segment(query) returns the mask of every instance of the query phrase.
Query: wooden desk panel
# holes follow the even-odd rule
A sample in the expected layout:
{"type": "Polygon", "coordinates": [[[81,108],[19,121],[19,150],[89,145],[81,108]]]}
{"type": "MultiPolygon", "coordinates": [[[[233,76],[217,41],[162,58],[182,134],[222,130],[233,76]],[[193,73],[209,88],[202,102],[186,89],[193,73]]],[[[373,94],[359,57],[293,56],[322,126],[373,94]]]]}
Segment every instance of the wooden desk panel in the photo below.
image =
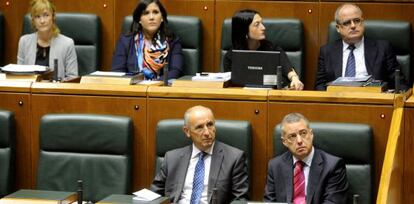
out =
{"type": "Polygon", "coordinates": [[[33,127],[31,132],[32,136],[32,156],[33,154],[32,164],[34,168],[32,177],[36,179],[36,170],[38,158],[39,146],[39,134],[38,136],[40,120],[43,115],[51,113],[82,113],[119,115],[131,117],[134,121],[133,164],[133,182],[133,191],[146,187],[146,183],[141,176],[146,174],[147,153],[146,142],[147,139],[146,134],[146,98],[142,97],[97,96],[81,95],[38,94],[32,94],[32,112],[31,123],[33,127]]]}
{"type": "Polygon", "coordinates": [[[412,96],[406,104],[406,107],[404,111],[404,165],[403,176],[404,180],[403,193],[402,192],[403,198],[403,203],[412,203],[414,200],[414,162],[413,158],[414,152],[414,137],[413,139],[414,133],[413,127],[414,121],[414,96],[412,96]]]}
{"type": "MultiPolygon", "coordinates": [[[[31,188],[33,185],[32,175],[31,158],[31,153],[30,149],[31,147],[30,124],[30,117],[28,117],[30,114],[30,93],[26,92],[19,93],[7,92],[3,91],[7,89],[4,87],[0,87],[0,109],[8,110],[14,113],[16,133],[16,147],[15,151],[16,155],[15,178],[15,189],[27,188],[31,188]]],[[[21,87],[18,89],[27,89],[25,87],[21,87]]]]}
{"type": "Polygon", "coordinates": [[[267,157],[269,159],[273,157],[273,150],[272,146],[273,142],[273,129],[282,119],[285,115],[291,112],[300,112],[312,122],[340,122],[363,123],[370,125],[373,129],[374,137],[375,182],[375,186],[378,186],[380,177],[387,139],[393,111],[393,105],[365,105],[336,103],[336,104],[312,102],[275,102],[273,101],[269,103],[269,120],[268,125],[269,133],[267,143],[270,145],[267,157]]]}
{"type": "MultiPolygon", "coordinates": [[[[157,98],[148,98],[148,127],[148,151],[150,152],[148,155],[148,172],[149,174],[147,182],[150,183],[154,177],[155,163],[155,144],[156,126],[158,122],[163,119],[176,118],[182,119],[184,116],[184,112],[190,107],[197,105],[202,105],[211,108],[215,115],[216,119],[246,120],[251,122],[253,131],[252,146],[251,180],[251,194],[253,199],[258,200],[262,200],[265,179],[267,171],[265,171],[267,161],[265,157],[267,145],[266,144],[266,135],[267,131],[266,127],[267,115],[267,105],[266,101],[259,102],[249,101],[214,100],[204,99],[189,99],[183,98],[179,99],[157,98]]],[[[184,132],[182,137],[185,137],[184,132]]]]}

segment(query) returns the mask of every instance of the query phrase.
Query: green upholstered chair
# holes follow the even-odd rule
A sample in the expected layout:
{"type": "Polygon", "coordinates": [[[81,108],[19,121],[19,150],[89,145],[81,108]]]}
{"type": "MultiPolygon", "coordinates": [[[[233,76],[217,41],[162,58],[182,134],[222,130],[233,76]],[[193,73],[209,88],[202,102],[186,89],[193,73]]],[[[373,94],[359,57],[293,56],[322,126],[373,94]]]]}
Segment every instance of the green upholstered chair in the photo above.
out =
{"type": "MultiPolygon", "coordinates": [[[[314,146],[336,156],[343,158],[346,164],[347,176],[350,186],[350,192],[348,196],[348,203],[352,204],[354,194],[355,195],[359,195],[358,203],[372,203],[373,199],[373,160],[373,132],[370,126],[365,124],[347,123],[312,122],[311,121],[310,126],[313,130],[314,138],[314,146]]],[[[282,144],[281,135],[280,124],[275,127],[274,132],[273,144],[274,150],[274,157],[283,153],[288,149],[282,144]]]]}
{"type": "MultiPolygon", "coordinates": [[[[364,20],[365,28],[365,36],[374,39],[382,40],[386,40],[390,42],[397,57],[397,60],[401,66],[401,72],[404,76],[407,82],[411,85],[412,84],[411,71],[411,26],[410,22],[406,21],[382,20],[364,20]]],[[[328,29],[328,43],[333,42],[340,39],[340,35],[336,30],[336,22],[331,22],[328,29]]]]}
{"type": "Polygon", "coordinates": [[[129,194],[131,189],[132,148],[133,130],[133,122],[129,117],[105,115],[81,114],[49,114],[42,117],[40,124],[40,149],[37,176],[37,189],[44,190],[77,191],[77,179],[83,180],[83,192],[84,200],[89,201],[96,202],[112,194],[129,194]]]}
{"type": "MultiPolygon", "coordinates": [[[[76,13],[56,13],[56,23],[60,30],[62,34],[68,36],[74,40],[75,48],[77,56],[79,72],[80,76],[86,75],[99,69],[100,63],[101,39],[101,23],[100,18],[96,14],[76,13]]],[[[31,26],[31,19],[30,14],[26,14],[24,18],[23,27],[23,33],[21,34],[26,34],[34,32],[31,26]]]]}
{"type": "MultiPolygon", "coordinates": [[[[298,19],[284,19],[266,18],[263,22],[266,28],[266,39],[270,41],[274,44],[278,45],[284,50],[299,76],[303,80],[305,68],[304,61],[305,57],[304,53],[305,49],[304,45],[303,26],[302,22],[298,19]]],[[[231,18],[227,18],[229,19],[225,19],[222,25],[221,48],[221,62],[220,67],[223,72],[223,64],[224,56],[227,52],[232,46],[231,27],[231,18]]]]}
{"type": "Polygon", "coordinates": [[[13,188],[13,184],[15,173],[14,175],[15,169],[15,126],[14,115],[11,111],[0,110],[0,170],[0,198],[12,192],[13,188]]]}
{"type": "MultiPolygon", "coordinates": [[[[187,138],[183,130],[184,120],[180,119],[166,119],[158,122],[156,132],[156,173],[158,173],[164,158],[165,153],[170,150],[183,147],[192,143],[191,139],[187,138]]],[[[224,143],[237,148],[244,151],[249,161],[252,153],[251,149],[251,145],[252,129],[250,122],[246,121],[230,120],[216,120],[216,139],[224,143]]],[[[249,170],[251,168],[247,165],[249,170]]]]}
{"type": "Polygon", "coordinates": [[[0,11],[0,66],[4,65],[3,64],[4,56],[4,32],[5,34],[4,25],[4,17],[2,13],[0,11]]]}
{"type": "MultiPolygon", "coordinates": [[[[183,75],[195,75],[195,73],[202,71],[201,64],[202,36],[201,21],[198,17],[190,16],[182,16],[170,15],[167,17],[168,21],[168,28],[174,35],[179,37],[181,42],[184,58],[184,62],[183,75]]],[[[133,20],[132,16],[125,16],[122,26],[122,32],[127,33],[129,32],[131,24],[133,20]]]]}

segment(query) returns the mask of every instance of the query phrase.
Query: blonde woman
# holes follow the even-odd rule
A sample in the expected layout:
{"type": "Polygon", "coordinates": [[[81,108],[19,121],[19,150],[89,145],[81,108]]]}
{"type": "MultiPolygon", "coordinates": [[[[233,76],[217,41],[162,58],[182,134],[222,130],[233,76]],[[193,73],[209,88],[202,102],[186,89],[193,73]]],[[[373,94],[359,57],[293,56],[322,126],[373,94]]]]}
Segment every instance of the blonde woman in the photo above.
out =
{"type": "Polygon", "coordinates": [[[78,76],[78,67],[77,58],[74,45],[74,41],[70,38],[61,34],[56,24],[56,16],[54,4],[48,0],[32,0],[30,5],[31,23],[36,32],[24,35],[20,38],[17,59],[17,64],[34,65],[41,65],[48,66],[53,69],[54,67],[54,59],[58,59],[58,77],[64,80],[68,80],[77,76],[78,76]]]}

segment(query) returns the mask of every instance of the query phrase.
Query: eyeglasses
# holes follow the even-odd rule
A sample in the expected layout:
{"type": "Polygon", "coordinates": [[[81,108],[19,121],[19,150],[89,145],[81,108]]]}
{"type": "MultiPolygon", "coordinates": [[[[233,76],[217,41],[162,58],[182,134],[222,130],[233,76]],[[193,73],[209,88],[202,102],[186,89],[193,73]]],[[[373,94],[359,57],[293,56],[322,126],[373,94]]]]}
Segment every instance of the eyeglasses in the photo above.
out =
{"type": "Polygon", "coordinates": [[[343,22],[337,22],[337,24],[342,26],[344,27],[348,27],[352,25],[352,21],[353,22],[355,26],[359,26],[363,21],[363,19],[361,18],[353,18],[355,19],[351,19],[343,22]]]}
{"type": "Polygon", "coordinates": [[[296,141],[297,141],[298,136],[302,138],[300,139],[307,139],[311,130],[305,129],[303,129],[296,133],[292,133],[284,136],[283,138],[290,142],[291,143],[295,142],[296,141]]]}

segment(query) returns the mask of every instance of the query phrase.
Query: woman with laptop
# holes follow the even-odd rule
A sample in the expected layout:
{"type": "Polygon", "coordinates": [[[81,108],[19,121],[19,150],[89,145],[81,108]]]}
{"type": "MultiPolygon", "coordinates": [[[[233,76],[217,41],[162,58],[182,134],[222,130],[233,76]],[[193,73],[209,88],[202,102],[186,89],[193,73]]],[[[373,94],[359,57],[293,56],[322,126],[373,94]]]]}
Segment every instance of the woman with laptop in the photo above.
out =
{"type": "Polygon", "coordinates": [[[286,54],[280,46],[274,45],[269,41],[265,40],[265,27],[263,24],[263,19],[257,11],[248,9],[244,9],[236,12],[232,19],[232,48],[225,55],[223,64],[224,66],[224,71],[227,72],[232,70],[232,50],[246,50],[269,51],[278,51],[281,53],[280,62],[282,69],[282,74],[284,79],[290,81],[289,89],[296,90],[302,90],[304,87],[303,83],[300,80],[289,60],[286,54]]]}

